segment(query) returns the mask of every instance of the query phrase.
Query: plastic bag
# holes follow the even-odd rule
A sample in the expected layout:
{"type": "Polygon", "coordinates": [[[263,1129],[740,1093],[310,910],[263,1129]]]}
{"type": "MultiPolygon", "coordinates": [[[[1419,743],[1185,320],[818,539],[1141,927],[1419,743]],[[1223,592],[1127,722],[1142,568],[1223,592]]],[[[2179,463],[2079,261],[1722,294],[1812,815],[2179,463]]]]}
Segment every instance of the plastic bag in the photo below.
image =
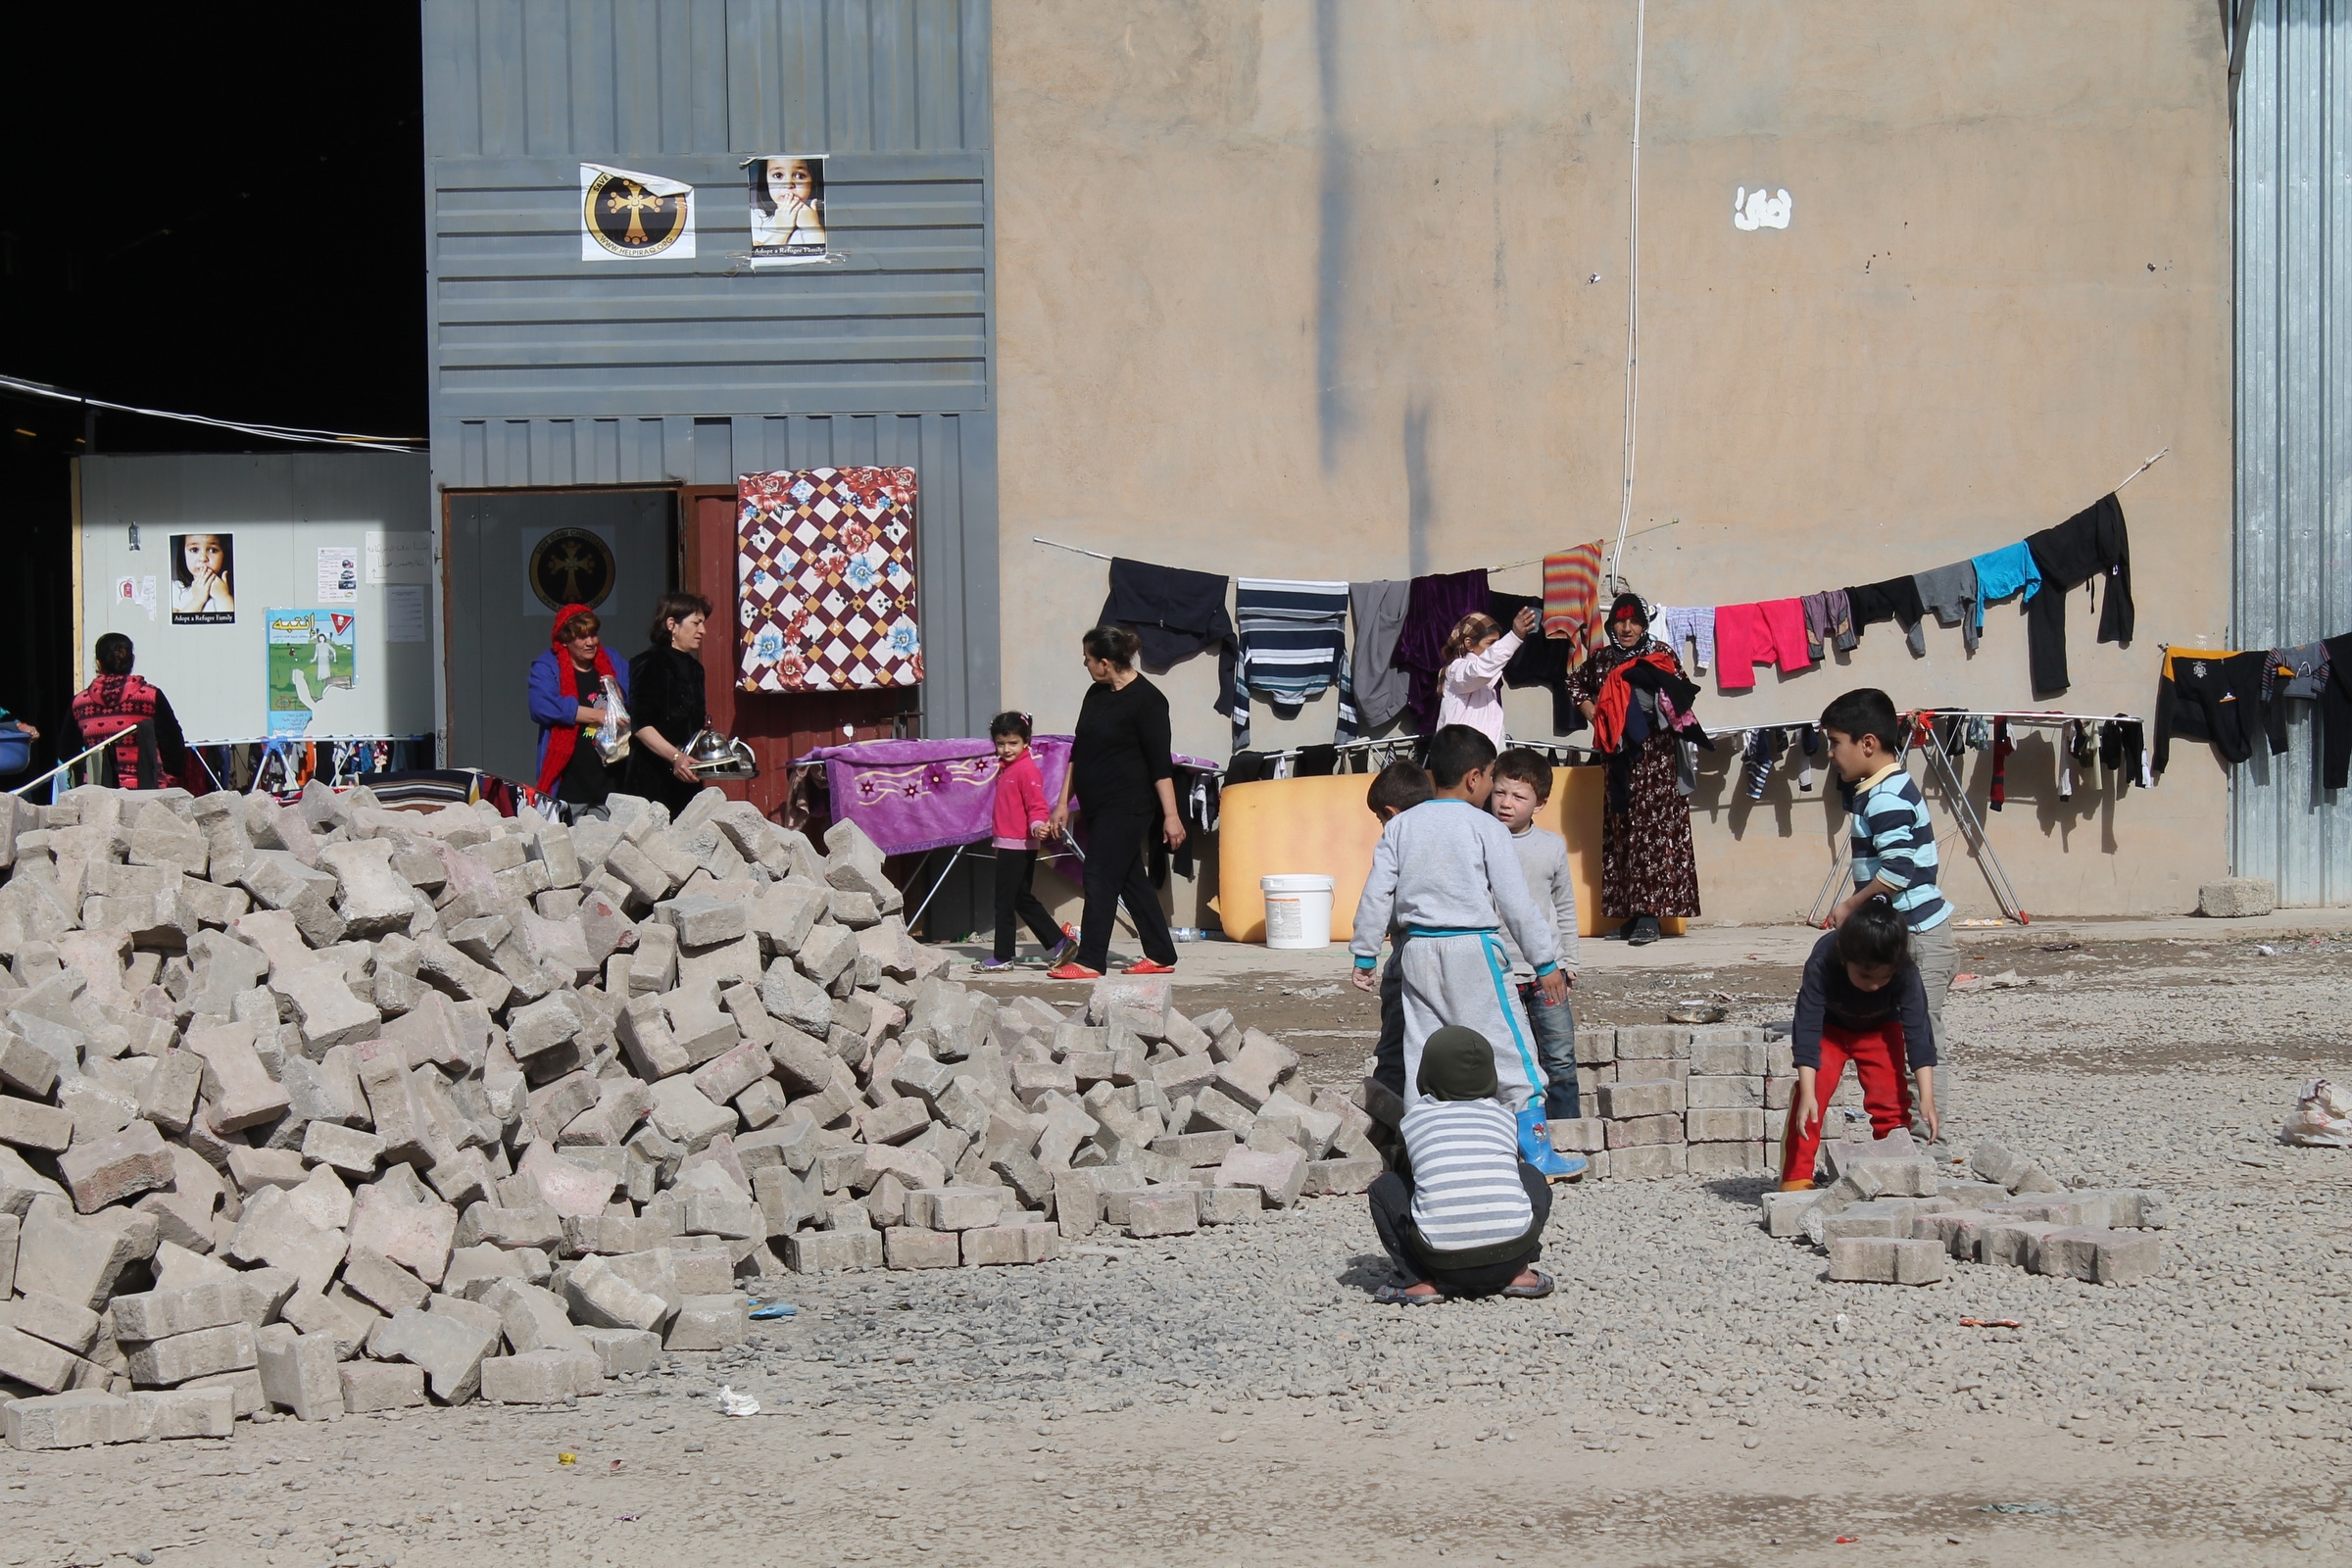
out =
{"type": "Polygon", "coordinates": [[[2324,1079],[2313,1079],[2304,1083],[2297,1108],[2286,1120],[2280,1133],[2283,1142],[2310,1147],[2352,1148],[2352,1097],[2324,1079]]]}
{"type": "Polygon", "coordinates": [[[629,714],[615,679],[608,675],[603,680],[602,704],[607,717],[598,729],[595,740],[600,757],[609,766],[628,758],[633,727],[629,714]]]}

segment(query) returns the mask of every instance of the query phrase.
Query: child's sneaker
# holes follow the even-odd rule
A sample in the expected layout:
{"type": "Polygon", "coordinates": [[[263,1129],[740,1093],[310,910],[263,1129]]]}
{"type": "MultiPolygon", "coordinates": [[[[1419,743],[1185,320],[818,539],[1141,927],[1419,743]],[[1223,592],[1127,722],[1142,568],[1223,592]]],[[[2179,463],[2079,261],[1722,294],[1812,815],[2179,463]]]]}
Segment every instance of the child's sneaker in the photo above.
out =
{"type": "Polygon", "coordinates": [[[978,972],[993,973],[1012,970],[1016,966],[1012,960],[992,956],[975,963],[974,968],[978,972]]]}
{"type": "Polygon", "coordinates": [[[1043,961],[1048,968],[1057,967],[1073,958],[1079,944],[1077,935],[1065,929],[1061,941],[1049,953],[1045,956],[1043,961]]]}

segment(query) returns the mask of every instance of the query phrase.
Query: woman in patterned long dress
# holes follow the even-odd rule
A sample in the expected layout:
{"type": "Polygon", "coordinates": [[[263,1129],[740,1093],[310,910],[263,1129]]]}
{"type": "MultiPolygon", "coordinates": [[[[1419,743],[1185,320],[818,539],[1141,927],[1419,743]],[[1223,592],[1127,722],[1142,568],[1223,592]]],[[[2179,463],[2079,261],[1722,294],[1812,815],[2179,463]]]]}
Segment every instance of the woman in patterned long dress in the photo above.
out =
{"type": "MultiPolygon", "coordinates": [[[[1640,946],[1658,939],[1660,916],[1696,917],[1700,908],[1690,808],[1677,784],[1676,739],[1661,726],[1640,741],[1631,767],[1626,810],[1603,812],[1601,913],[1626,923],[1608,935],[1640,946]]],[[[1672,648],[1649,635],[1647,614],[1638,594],[1618,595],[1609,612],[1608,636],[1569,680],[1569,693],[1586,718],[1591,721],[1603,681],[1619,664],[1645,655],[1664,654],[1683,672],[1672,648]]]]}

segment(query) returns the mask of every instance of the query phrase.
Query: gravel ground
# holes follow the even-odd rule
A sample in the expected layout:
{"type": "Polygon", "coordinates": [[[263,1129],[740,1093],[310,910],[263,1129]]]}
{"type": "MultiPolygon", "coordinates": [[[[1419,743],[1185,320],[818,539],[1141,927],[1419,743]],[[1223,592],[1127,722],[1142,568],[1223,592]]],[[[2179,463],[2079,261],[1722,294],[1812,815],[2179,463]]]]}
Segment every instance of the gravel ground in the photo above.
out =
{"type": "MultiPolygon", "coordinates": [[[[1971,1265],[1923,1290],[1827,1284],[1820,1255],[1758,1231],[1755,1179],[1615,1184],[1559,1190],[1545,1250],[1562,1288],[1549,1301],[1380,1308],[1365,1294],[1387,1274],[1359,1200],[1315,1200],[1250,1226],[1160,1243],[1106,1242],[1041,1268],[797,1280],[799,1314],[726,1356],[678,1356],[669,1370],[558,1412],[461,1409],[242,1429],[232,1442],[16,1456],[0,1500],[0,1563],[448,1563],[498,1545],[533,1562],[642,1564],[683,1546],[700,1562],[1372,1563],[1570,1555],[1595,1563],[1848,1562],[1837,1541],[1939,1562],[2301,1563],[2352,1556],[2352,1152],[2283,1149],[2275,1134],[2304,1075],[2352,1073],[2341,1036],[2348,946],[2154,945],[2047,954],[2021,938],[2011,952],[1972,945],[1968,968],[2031,981],[1954,995],[1953,1145],[1996,1135],[2073,1184],[2163,1186],[2176,1200],[2162,1279],[2111,1291],[1971,1265]],[[760,1418],[718,1418],[708,1396],[723,1381],[763,1400],[760,1418]],[[2019,1319],[2016,1330],[1961,1328],[1960,1317],[2019,1319]]],[[[1691,973],[1594,985],[1586,1004],[1603,1022],[1658,1017],[1656,998],[1707,989],[1691,973]]],[[[1766,1016],[1786,994],[1778,974],[1740,974],[1733,1015],[1766,1016]]]]}

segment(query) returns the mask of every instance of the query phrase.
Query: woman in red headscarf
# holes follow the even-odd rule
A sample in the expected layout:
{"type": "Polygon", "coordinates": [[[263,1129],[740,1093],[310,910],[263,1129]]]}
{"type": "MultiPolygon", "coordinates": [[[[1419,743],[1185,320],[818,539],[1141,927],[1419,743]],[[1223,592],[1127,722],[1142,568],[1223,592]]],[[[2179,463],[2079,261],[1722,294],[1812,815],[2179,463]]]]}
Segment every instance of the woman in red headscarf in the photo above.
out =
{"type": "Polygon", "coordinates": [[[616,782],[619,769],[607,766],[594,741],[605,720],[604,680],[612,679],[625,704],[628,699],[628,673],[601,646],[601,620],[587,606],[569,604],[557,614],[549,651],[534,662],[528,677],[528,707],[541,731],[536,787],[565,803],[584,808],[602,808],[616,782]]]}

